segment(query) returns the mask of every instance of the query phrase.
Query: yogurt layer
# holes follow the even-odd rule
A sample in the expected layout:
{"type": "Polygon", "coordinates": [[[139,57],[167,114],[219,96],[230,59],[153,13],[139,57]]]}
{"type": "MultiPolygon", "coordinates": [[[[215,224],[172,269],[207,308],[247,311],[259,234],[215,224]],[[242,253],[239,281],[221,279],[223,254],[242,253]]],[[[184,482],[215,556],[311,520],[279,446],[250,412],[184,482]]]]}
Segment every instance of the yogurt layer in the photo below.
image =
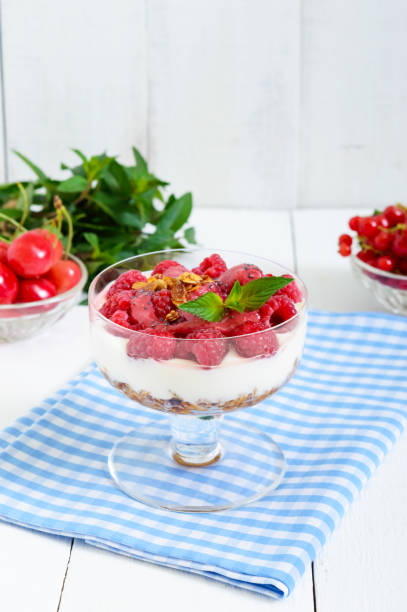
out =
{"type": "Polygon", "coordinates": [[[306,315],[302,312],[295,328],[290,332],[277,334],[280,347],[274,356],[262,358],[245,358],[240,356],[231,348],[219,366],[204,368],[192,360],[174,358],[167,361],[156,361],[152,359],[135,359],[128,356],[126,352],[127,339],[108,333],[102,320],[96,320],[91,328],[93,351],[98,365],[112,381],[124,383],[136,391],[145,391],[155,398],[166,400],[176,396],[185,401],[197,404],[201,401],[213,403],[224,402],[253,393],[258,395],[278,389],[292,373],[302,353],[304,343],[306,326],[306,315]]]}

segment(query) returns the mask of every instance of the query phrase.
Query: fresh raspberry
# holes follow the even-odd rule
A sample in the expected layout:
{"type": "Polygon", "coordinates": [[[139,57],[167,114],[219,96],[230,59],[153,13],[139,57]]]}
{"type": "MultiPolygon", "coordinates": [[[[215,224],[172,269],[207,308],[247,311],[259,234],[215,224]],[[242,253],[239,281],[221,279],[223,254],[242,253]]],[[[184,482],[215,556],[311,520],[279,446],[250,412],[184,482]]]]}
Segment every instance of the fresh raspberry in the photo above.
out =
{"type": "Polygon", "coordinates": [[[262,277],[262,271],[258,267],[253,264],[241,264],[233,267],[229,269],[222,273],[218,280],[224,285],[227,292],[231,290],[236,280],[239,281],[240,285],[244,285],[250,281],[262,277]]]}
{"type": "Polygon", "coordinates": [[[271,325],[277,325],[286,321],[287,321],[297,314],[297,310],[292,300],[287,296],[278,296],[279,302],[271,317],[271,325]]]}
{"type": "Polygon", "coordinates": [[[342,243],[339,245],[338,252],[341,256],[346,257],[351,255],[351,247],[348,245],[344,243],[342,243]]]}
{"type": "Polygon", "coordinates": [[[259,311],[260,319],[263,324],[268,327],[270,326],[270,319],[273,312],[273,309],[270,304],[266,303],[260,307],[259,311]]]}
{"type": "Polygon", "coordinates": [[[109,318],[118,310],[124,311],[128,312],[130,308],[132,299],[134,295],[134,290],[119,290],[107,298],[100,310],[101,314],[109,318]]]}
{"type": "Polygon", "coordinates": [[[357,216],[351,217],[348,223],[350,229],[357,232],[358,230],[361,217],[357,216]]]}
{"type": "Polygon", "coordinates": [[[214,324],[208,324],[211,325],[216,325],[216,328],[220,330],[224,335],[230,337],[236,335],[236,330],[243,324],[247,322],[260,323],[260,314],[256,311],[246,312],[240,313],[236,311],[230,310],[227,314],[225,318],[221,321],[214,324]]]}
{"type": "Polygon", "coordinates": [[[150,336],[147,348],[148,354],[152,358],[158,360],[167,360],[173,358],[176,345],[176,340],[170,331],[166,331],[161,329],[152,328],[144,331],[150,335],[150,336]]]}
{"type": "Polygon", "coordinates": [[[145,333],[141,332],[139,333],[133,333],[129,339],[127,346],[127,355],[132,358],[141,358],[145,359],[149,357],[148,350],[148,344],[149,338],[145,333]]]}
{"type": "Polygon", "coordinates": [[[161,274],[172,278],[176,278],[182,274],[187,271],[187,268],[177,262],[173,260],[163,260],[156,265],[152,273],[154,275],[161,274]]]}
{"type": "Polygon", "coordinates": [[[134,333],[129,340],[127,346],[127,354],[133,358],[152,358],[158,360],[166,360],[171,359],[174,355],[176,341],[171,332],[161,329],[153,328],[149,328],[140,333],[134,333]]]}
{"type": "Polygon", "coordinates": [[[116,324],[129,329],[132,329],[132,325],[129,320],[129,317],[128,312],[121,310],[116,310],[112,315],[109,320],[116,324]]]}
{"type": "Polygon", "coordinates": [[[166,315],[174,308],[171,297],[171,291],[164,289],[154,292],[151,296],[151,298],[156,316],[160,319],[165,319],[166,315]]]}
{"type": "Polygon", "coordinates": [[[217,328],[204,328],[196,331],[188,335],[187,338],[196,340],[196,342],[191,342],[191,351],[200,365],[208,367],[211,366],[216,366],[221,363],[228,350],[227,344],[222,333],[217,328]]]}
{"type": "Polygon", "coordinates": [[[218,278],[221,274],[227,270],[227,266],[221,256],[217,254],[213,254],[206,258],[200,263],[198,267],[192,269],[192,273],[193,272],[201,276],[205,274],[213,278],[218,278]]]}
{"type": "Polygon", "coordinates": [[[226,299],[226,293],[223,287],[215,282],[209,282],[201,285],[194,291],[189,293],[189,300],[193,300],[209,292],[213,292],[217,294],[224,300],[226,299]]]}
{"type": "Polygon", "coordinates": [[[242,357],[269,356],[274,354],[277,352],[279,345],[276,334],[270,329],[265,329],[264,324],[261,322],[256,323],[251,321],[248,321],[241,326],[237,331],[237,336],[234,340],[235,349],[242,357]]]}
{"type": "Polygon", "coordinates": [[[405,232],[397,231],[394,237],[393,245],[392,249],[394,254],[400,257],[407,257],[407,236],[405,232]]]}
{"type": "MultiPolygon", "coordinates": [[[[281,295],[285,295],[289,297],[294,303],[299,303],[302,299],[302,294],[294,280],[287,285],[281,289],[275,292],[275,296],[281,295]]],[[[286,274],[282,275],[286,278],[293,278],[291,275],[286,274]]]]}
{"type": "Polygon", "coordinates": [[[190,358],[191,354],[191,346],[189,345],[193,344],[189,342],[185,342],[183,338],[181,339],[176,339],[176,345],[174,353],[174,357],[181,359],[186,359],[190,358]]]}
{"type": "Polygon", "coordinates": [[[133,296],[130,308],[130,313],[132,322],[137,322],[141,328],[149,328],[154,322],[158,321],[152,300],[152,293],[142,290],[137,290],[133,296]]]}
{"type": "Polygon", "coordinates": [[[109,289],[107,296],[108,298],[118,291],[123,290],[127,290],[131,289],[133,284],[137,282],[146,282],[146,277],[138,270],[133,269],[123,273],[119,277],[109,289]]]}

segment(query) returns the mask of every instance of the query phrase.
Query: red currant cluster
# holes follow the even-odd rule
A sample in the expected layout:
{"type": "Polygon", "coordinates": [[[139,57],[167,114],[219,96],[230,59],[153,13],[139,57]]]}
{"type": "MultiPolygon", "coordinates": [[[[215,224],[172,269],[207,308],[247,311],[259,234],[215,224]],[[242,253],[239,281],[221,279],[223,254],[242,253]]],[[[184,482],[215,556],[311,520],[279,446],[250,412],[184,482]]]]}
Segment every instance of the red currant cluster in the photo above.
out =
{"type": "Polygon", "coordinates": [[[0,240],[0,304],[31,302],[46,299],[67,291],[77,284],[81,277],[81,271],[79,267],[73,260],[61,259],[63,252],[62,244],[56,235],[45,229],[36,229],[22,233],[9,244],[4,241],[0,240]]]}
{"type": "MultiPolygon", "coordinates": [[[[356,256],[361,260],[369,265],[384,271],[407,275],[407,208],[398,204],[389,206],[382,211],[366,217],[356,216],[349,220],[349,228],[357,233],[357,238],[360,248],[356,256]]],[[[338,252],[345,257],[351,255],[352,237],[347,234],[342,234],[339,238],[339,247],[338,252]]]]}

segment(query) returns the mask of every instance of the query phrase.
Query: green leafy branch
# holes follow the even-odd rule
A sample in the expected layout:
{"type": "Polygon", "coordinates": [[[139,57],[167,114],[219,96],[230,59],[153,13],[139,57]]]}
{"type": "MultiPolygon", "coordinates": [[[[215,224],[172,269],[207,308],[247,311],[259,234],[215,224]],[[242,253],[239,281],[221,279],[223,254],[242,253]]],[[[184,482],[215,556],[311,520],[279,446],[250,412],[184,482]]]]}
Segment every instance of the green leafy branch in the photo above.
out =
{"type": "Polygon", "coordinates": [[[178,197],[174,195],[165,196],[165,188],[168,184],[150,172],[146,161],[137,149],[133,146],[134,165],[127,166],[120,163],[116,157],[103,154],[87,158],[81,150],[72,149],[81,163],[71,166],[61,163],[61,169],[71,175],[61,181],[53,179],[34,163],[20,152],[14,152],[32,171],[37,178],[32,181],[22,181],[0,185],[0,237],[10,241],[20,222],[27,230],[39,227],[48,227],[60,233],[62,228],[61,240],[66,248],[68,231],[67,216],[62,224],[54,205],[55,196],[62,200],[72,222],[73,234],[71,251],[83,260],[88,270],[90,279],[101,269],[124,258],[151,251],[169,248],[181,248],[195,241],[195,229],[187,225],[193,205],[191,192],[178,197]]]}

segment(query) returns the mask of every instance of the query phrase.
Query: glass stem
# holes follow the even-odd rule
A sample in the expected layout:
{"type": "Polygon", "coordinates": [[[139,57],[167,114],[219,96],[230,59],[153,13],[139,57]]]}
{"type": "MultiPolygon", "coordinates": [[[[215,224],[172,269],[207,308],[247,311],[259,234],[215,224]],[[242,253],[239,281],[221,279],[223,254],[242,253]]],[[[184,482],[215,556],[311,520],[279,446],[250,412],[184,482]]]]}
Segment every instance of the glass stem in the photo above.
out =
{"type": "Polygon", "coordinates": [[[211,464],[217,461],[221,456],[221,446],[219,442],[219,429],[222,416],[208,416],[200,417],[191,415],[169,414],[172,434],[171,449],[172,456],[174,460],[183,465],[200,467],[211,464]]]}

